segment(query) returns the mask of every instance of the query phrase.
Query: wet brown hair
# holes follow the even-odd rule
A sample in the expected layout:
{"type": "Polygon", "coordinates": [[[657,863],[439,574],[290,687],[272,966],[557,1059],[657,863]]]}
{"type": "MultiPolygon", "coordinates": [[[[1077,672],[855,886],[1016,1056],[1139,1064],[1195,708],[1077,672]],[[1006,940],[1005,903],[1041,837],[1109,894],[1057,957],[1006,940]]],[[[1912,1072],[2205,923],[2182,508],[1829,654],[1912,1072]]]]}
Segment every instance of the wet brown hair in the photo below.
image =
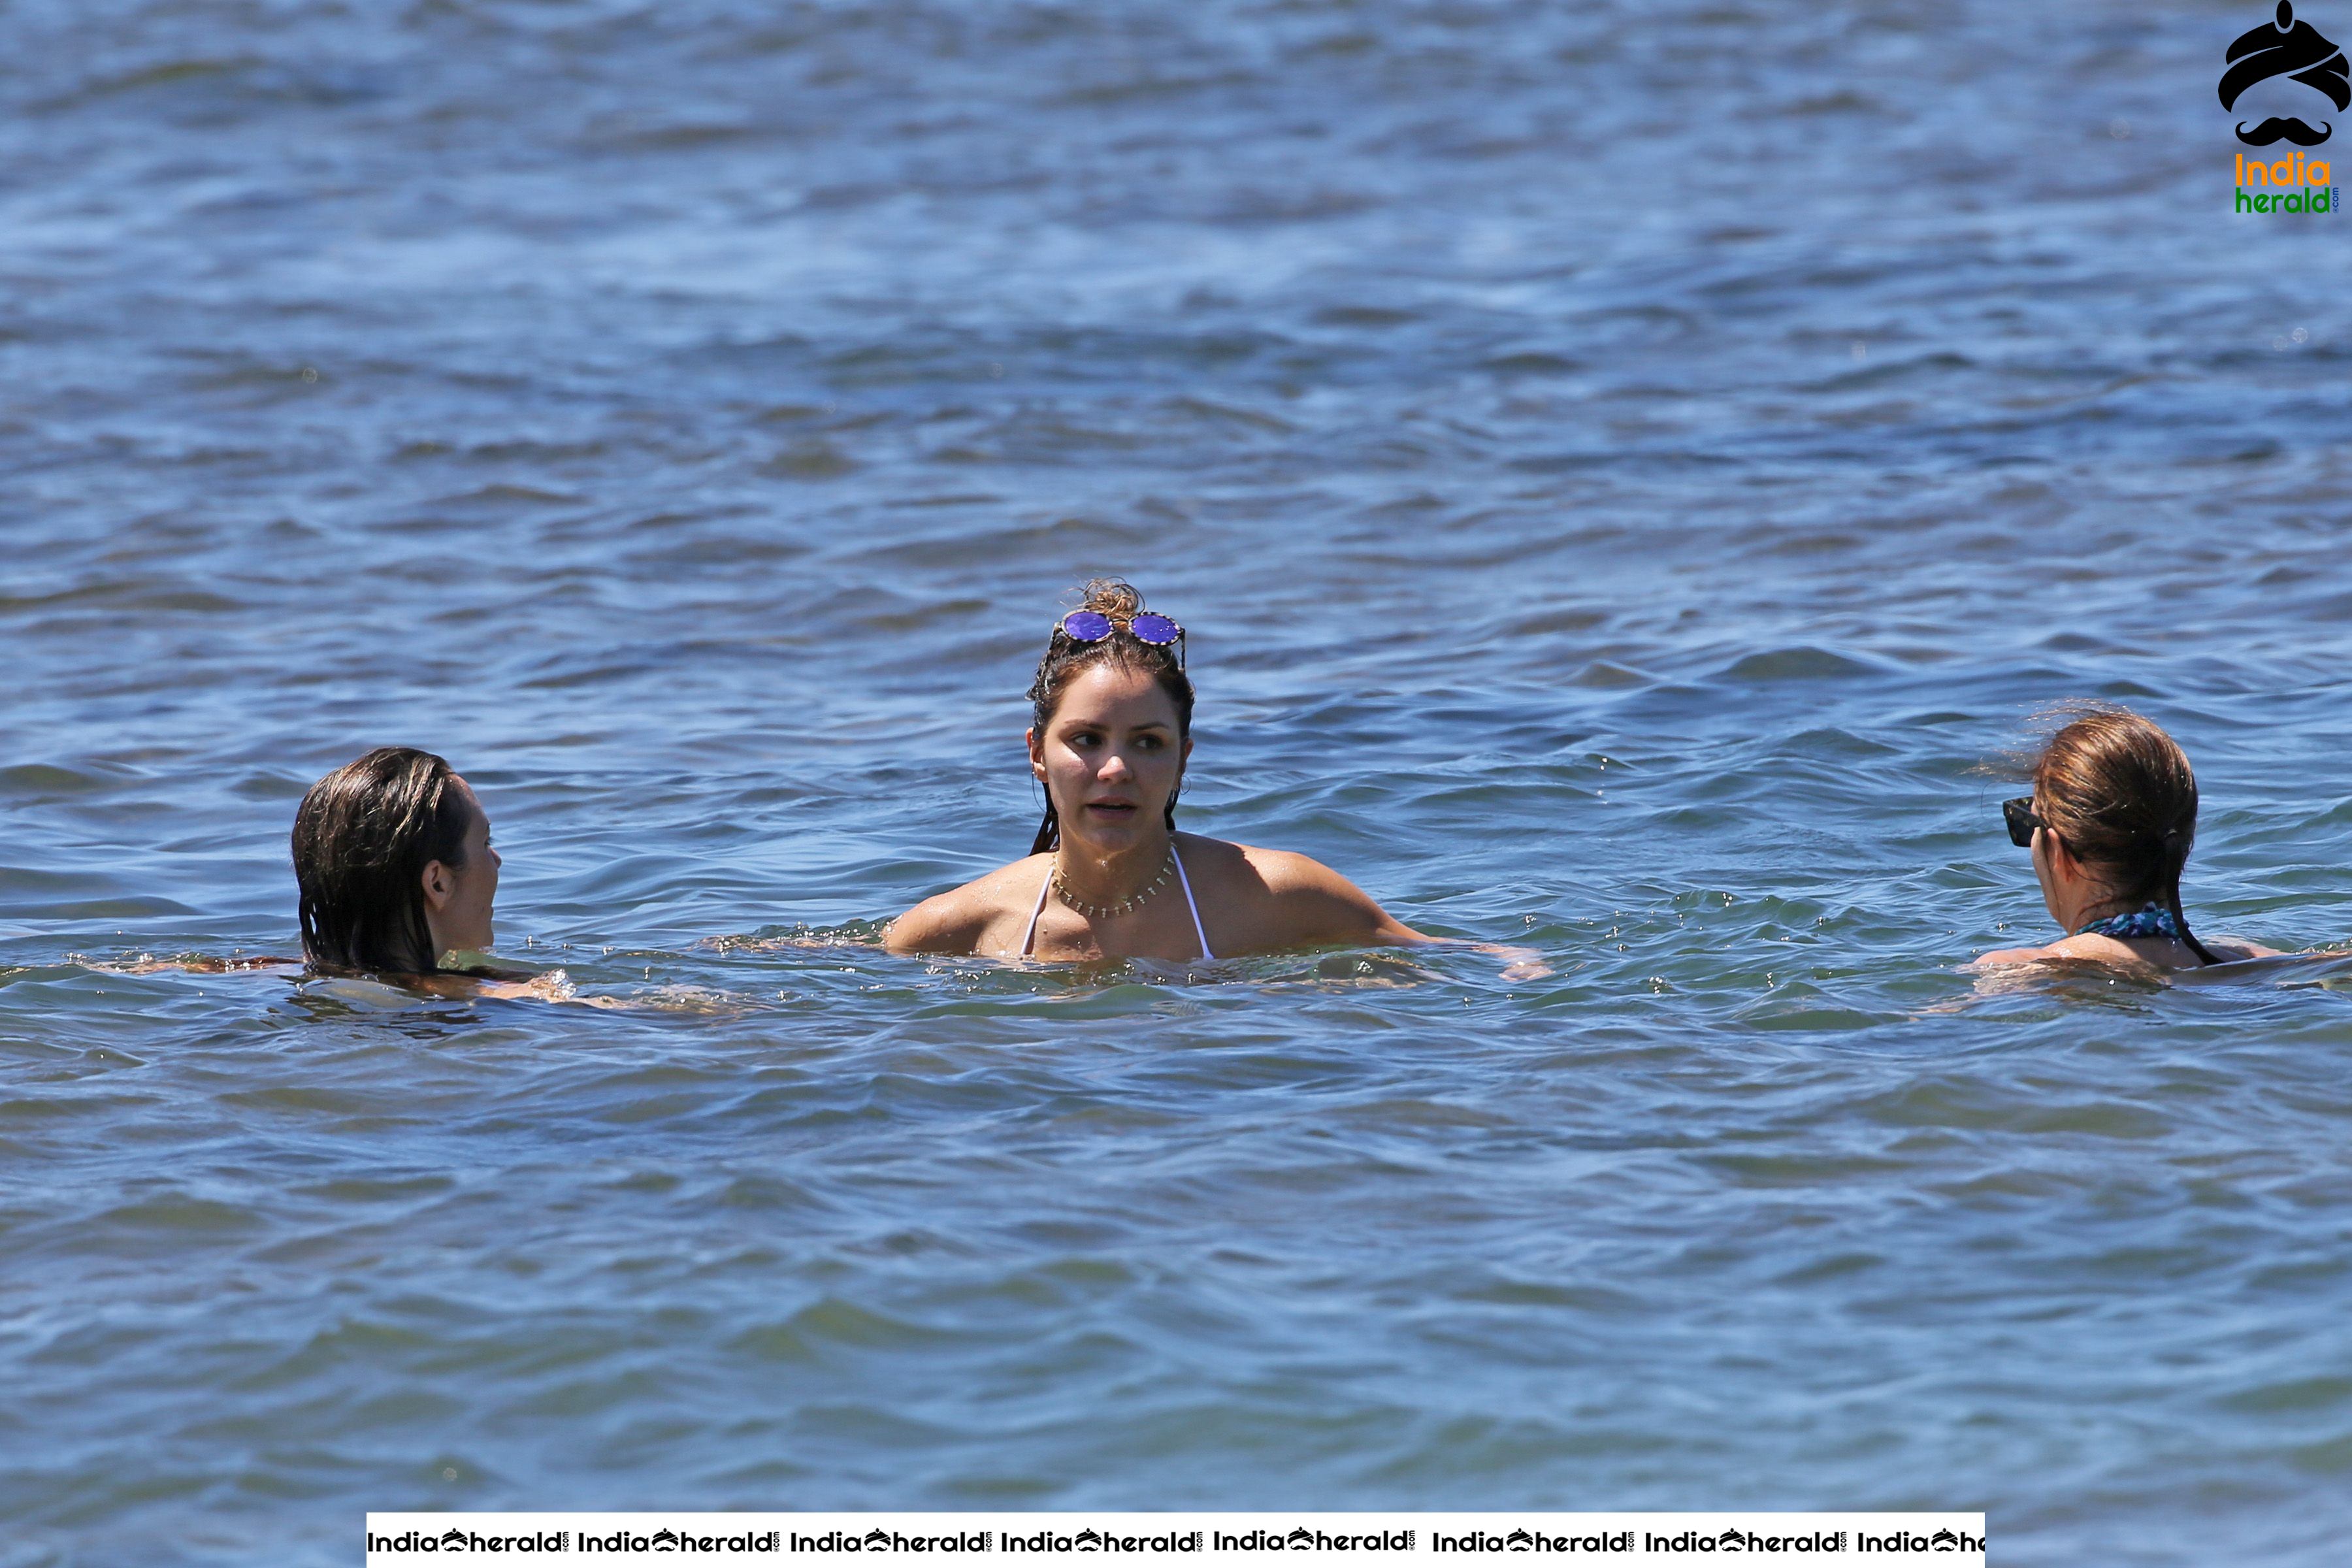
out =
{"type": "Polygon", "coordinates": [[[2076,859],[2095,869],[2119,897],[2136,905],[2160,899],[2172,913],[2184,942],[2207,964],[2221,961],[2190,932],[2179,897],[2179,879],[2194,840],[2200,798],[2192,769],[2179,746],[2155,722],[2117,706],[2082,702],[2060,710],[2070,719],[2052,734],[2031,766],[2038,814],[2076,859]]]}
{"type": "MultiPolygon", "coordinates": [[[[1081,672],[1098,666],[1140,671],[1151,677],[1171,700],[1176,709],[1180,748],[1188,736],[1196,695],[1174,646],[1164,647],[1140,641],[1125,626],[1146,608],[1140,592],[1121,579],[1097,578],[1085,584],[1082,602],[1074,608],[1104,615],[1116,624],[1111,637],[1087,644],[1072,640],[1056,626],[1027,694],[1033,704],[1033,727],[1042,738],[1069,685],[1081,672]]],[[[1058,816],[1048,788],[1042,820],[1029,853],[1039,854],[1055,849],[1059,841],[1058,816]]],[[[1180,785],[1168,800],[1166,826],[1173,832],[1180,785]]]]}
{"type": "Polygon", "coordinates": [[[432,860],[456,868],[464,864],[464,839],[477,810],[455,784],[456,773],[442,757],[413,748],[383,746],[320,778],[306,795],[297,813],[290,841],[299,894],[299,913],[305,960],[314,967],[394,973],[427,973],[438,967],[425,908],[421,874],[432,860]]]}

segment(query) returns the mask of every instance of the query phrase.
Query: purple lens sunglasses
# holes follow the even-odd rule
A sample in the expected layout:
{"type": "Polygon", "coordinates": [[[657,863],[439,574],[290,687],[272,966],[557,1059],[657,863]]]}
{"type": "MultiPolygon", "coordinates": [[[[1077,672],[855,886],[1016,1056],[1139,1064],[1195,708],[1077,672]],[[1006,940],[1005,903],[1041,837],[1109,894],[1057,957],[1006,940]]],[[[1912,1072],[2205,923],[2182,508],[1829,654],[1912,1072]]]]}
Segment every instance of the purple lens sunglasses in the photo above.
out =
{"type": "Polygon", "coordinates": [[[1184,629],[1171,618],[1156,613],[1139,613],[1121,622],[1097,612],[1079,609],[1063,616],[1055,629],[1074,642],[1089,643],[1103,641],[1118,630],[1125,630],[1140,642],[1158,647],[1177,646],[1181,664],[1184,629]]]}

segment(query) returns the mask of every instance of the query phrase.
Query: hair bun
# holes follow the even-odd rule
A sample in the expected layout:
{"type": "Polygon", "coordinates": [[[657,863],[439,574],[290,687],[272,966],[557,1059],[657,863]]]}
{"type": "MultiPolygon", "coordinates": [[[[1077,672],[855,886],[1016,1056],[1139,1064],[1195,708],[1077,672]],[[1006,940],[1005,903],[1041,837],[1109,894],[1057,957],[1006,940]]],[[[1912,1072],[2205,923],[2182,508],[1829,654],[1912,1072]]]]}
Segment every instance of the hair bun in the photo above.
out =
{"type": "Polygon", "coordinates": [[[1079,609],[1103,615],[1117,620],[1129,620],[1142,610],[1144,602],[1140,592],[1123,579],[1105,577],[1092,579],[1086,584],[1079,609]]]}

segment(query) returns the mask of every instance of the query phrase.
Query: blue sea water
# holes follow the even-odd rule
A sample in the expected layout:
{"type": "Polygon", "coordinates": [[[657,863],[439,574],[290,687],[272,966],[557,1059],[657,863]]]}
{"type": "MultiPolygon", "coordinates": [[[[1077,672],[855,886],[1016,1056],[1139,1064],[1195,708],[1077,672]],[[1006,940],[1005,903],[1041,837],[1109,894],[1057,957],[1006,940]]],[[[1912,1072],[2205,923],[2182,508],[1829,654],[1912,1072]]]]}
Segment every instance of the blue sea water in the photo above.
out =
{"type": "Polygon", "coordinates": [[[1984,1509],[2004,1563],[2336,1563],[2352,1501],[2352,970],[2324,960],[2250,984],[2161,985],[2090,973],[1981,987],[1962,959],[2051,931],[1987,771],[2057,699],[2125,700],[2170,726],[2197,763],[2206,806],[2186,894],[2197,927],[2305,950],[2352,937],[2346,515],[2352,457],[2343,219],[2234,216],[2221,52],[2262,5],[1208,0],[1194,4],[9,0],[0,28],[0,1564],[348,1562],[366,1508],[1984,1509]],[[1022,689],[1071,586],[1122,573],[1187,625],[1202,700],[1185,826],[1322,857],[1419,928],[1539,949],[1557,972],[1513,984],[1482,953],[1331,952],[1078,973],[886,957],[877,921],[1026,847],[1022,689]],[[142,968],[142,958],[293,951],[287,826],[310,779],[386,742],[442,751],[478,785],[505,854],[500,950],[633,1007],[395,1002],[350,984],[142,968]]]}

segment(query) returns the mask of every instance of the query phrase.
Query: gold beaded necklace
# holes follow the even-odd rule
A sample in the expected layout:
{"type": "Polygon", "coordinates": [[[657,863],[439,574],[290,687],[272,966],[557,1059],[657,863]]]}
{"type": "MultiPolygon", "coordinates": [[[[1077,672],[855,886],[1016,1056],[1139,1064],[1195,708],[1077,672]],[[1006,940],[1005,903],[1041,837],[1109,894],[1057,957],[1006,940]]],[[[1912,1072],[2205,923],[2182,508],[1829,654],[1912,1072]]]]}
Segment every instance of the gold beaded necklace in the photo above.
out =
{"type": "Polygon", "coordinates": [[[1175,864],[1173,845],[1171,841],[1168,858],[1153,880],[1126,900],[1108,906],[1097,906],[1084,901],[1074,896],[1064,879],[1057,853],[1050,878],[1053,889],[1065,905],[1090,921],[1123,917],[1142,905],[1166,883],[1175,864]]]}

